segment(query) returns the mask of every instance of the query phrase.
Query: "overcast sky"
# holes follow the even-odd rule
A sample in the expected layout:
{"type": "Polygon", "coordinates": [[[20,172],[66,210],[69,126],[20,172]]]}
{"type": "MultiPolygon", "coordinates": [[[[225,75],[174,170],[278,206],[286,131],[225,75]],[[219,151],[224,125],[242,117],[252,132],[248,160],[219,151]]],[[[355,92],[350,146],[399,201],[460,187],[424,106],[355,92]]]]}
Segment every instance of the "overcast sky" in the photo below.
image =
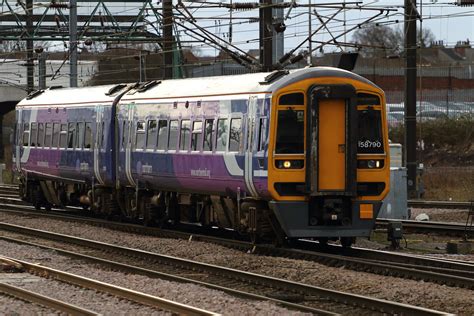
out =
{"type": "MultiPolygon", "coordinates": [[[[453,4],[456,0],[448,1],[438,1],[426,0],[422,3],[417,1],[418,9],[423,18],[422,23],[423,28],[429,28],[438,40],[442,40],[446,45],[454,46],[457,41],[474,40],[474,7],[460,7],[453,4]]],[[[287,26],[285,33],[285,50],[287,51],[302,42],[308,34],[308,9],[300,7],[292,10],[288,19],[284,21],[287,26]]],[[[403,0],[393,1],[386,0],[374,1],[363,0],[360,5],[369,8],[375,8],[379,7],[393,10],[389,14],[378,19],[380,23],[394,27],[399,27],[403,29],[403,0]]],[[[340,20],[329,23],[330,31],[335,36],[375,15],[379,11],[366,11],[354,9],[342,12],[335,17],[340,20]],[[345,18],[346,27],[343,22],[345,18]]],[[[245,49],[258,48],[257,42],[258,36],[258,24],[239,23],[239,20],[234,20],[233,35],[233,42],[245,49]]],[[[215,22],[207,22],[201,21],[200,25],[211,26],[211,31],[227,40],[228,22],[224,17],[228,17],[228,10],[220,9],[201,8],[192,12],[197,16],[219,16],[223,17],[217,26],[212,26],[215,22]]],[[[240,17],[257,16],[258,10],[251,11],[233,11],[233,17],[240,17]]],[[[331,39],[331,34],[323,29],[315,36],[315,40],[325,41],[331,39]]],[[[322,17],[331,15],[336,11],[332,9],[315,8],[322,17]]],[[[313,13],[313,31],[322,24],[313,13]]],[[[333,3],[338,1],[331,1],[311,0],[312,4],[333,3]]],[[[308,0],[298,0],[297,4],[308,4],[308,0]]],[[[335,47],[325,47],[325,51],[335,50],[335,47]]],[[[348,34],[345,39],[350,42],[352,34],[348,34]]],[[[235,0],[232,2],[248,2],[248,0],[235,0]]],[[[202,48],[212,54],[212,49],[202,48]]],[[[345,0],[349,4],[350,0],[345,0]]],[[[354,1],[350,5],[354,6],[354,1]]],[[[285,10],[285,15],[289,11],[285,10]]],[[[230,0],[225,1],[229,4],[230,0]]],[[[417,26],[420,27],[420,21],[417,26]]],[[[303,48],[307,48],[306,44],[303,48]]]]}

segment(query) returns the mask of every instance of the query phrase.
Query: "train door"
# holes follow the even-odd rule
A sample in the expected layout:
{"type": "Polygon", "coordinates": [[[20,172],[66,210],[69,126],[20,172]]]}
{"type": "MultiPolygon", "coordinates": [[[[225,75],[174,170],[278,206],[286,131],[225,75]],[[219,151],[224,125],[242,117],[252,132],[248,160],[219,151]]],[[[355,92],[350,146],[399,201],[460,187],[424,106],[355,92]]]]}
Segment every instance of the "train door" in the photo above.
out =
{"type": "Polygon", "coordinates": [[[125,171],[126,177],[130,185],[137,186],[133,178],[132,171],[132,143],[134,132],[133,118],[134,116],[135,103],[131,102],[126,108],[126,112],[124,116],[125,120],[125,124],[126,128],[124,130],[127,134],[125,140],[126,140],[125,147],[125,171]]]}
{"type": "Polygon", "coordinates": [[[307,168],[307,181],[311,195],[350,195],[355,194],[356,154],[356,125],[357,114],[355,89],[350,85],[327,85],[325,86],[316,86],[310,89],[310,102],[308,103],[310,116],[309,125],[310,133],[308,139],[308,156],[309,168],[307,168]]]}
{"type": "Polygon", "coordinates": [[[318,115],[319,121],[318,146],[319,151],[318,168],[318,187],[320,191],[345,191],[346,163],[346,128],[345,124],[346,120],[345,101],[342,99],[333,99],[331,100],[321,100],[319,103],[319,111],[318,115]]]}
{"type": "Polygon", "coordinates": [[[104,117],[104,106],[97,106],[96,119],[96,130],[93,150],[94,154],[93,161],[94,159],[94,173],[97,180],[100,184],[104,184],[103,178],[102,178],[100,170],[101,160],[101,151],[102,146],[104,146],[103,142],[104,136],[104,124],[105,126],[104,117]]]}
{"type": "Polygon", "coordinates": [[[244,176],[247,190],[253,197],[257,197],[257,193],[254,185],[253,178],[253,158],[254,144],[256,123],[257,101],[257,96],[250,96],[248,104],[247,123],[247,139],[245,151],[245,159],[244,176]]]}

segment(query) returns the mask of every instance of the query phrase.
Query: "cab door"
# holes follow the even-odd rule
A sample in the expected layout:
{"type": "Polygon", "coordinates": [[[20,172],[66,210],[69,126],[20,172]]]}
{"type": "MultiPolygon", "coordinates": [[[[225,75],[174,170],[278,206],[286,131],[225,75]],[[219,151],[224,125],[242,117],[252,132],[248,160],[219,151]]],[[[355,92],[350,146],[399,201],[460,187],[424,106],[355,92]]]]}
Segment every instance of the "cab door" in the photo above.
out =
{"type": "Polygon", "coordinates": [[[319,102],[318,113],[319,128],[318,139],[318,150],[319,154],[318,165],[318,187],[319,191],[344,191],[346,188],[346,105],[344,99],[324,99],[319,102]]]}
{"type": "Polygon", "coordinates": [[[357,132],[357,109],[355,88],[351,85],[320,85],[312,87],[309,91],[308,113],[310,113],[308,127],[310,131],[307,145],[310,149],[307,153],[307,159],[308,163],[307,174],[308,191],[313,195],[354,195],[356,191],[356,154],[357,132]]]}

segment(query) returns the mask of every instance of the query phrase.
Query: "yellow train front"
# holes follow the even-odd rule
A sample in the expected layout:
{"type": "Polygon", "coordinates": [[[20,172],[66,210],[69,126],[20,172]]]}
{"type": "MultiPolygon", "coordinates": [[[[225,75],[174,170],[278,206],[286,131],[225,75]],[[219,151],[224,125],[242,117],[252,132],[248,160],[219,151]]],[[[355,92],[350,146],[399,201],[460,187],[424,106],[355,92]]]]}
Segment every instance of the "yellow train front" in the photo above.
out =
{"type": "Polygon", "coordinates": [[[327,69],[327,73],[321,69],[316,76],[300,77],[292,83],[287,81],[283,87],[274,90],[272,97],[272,107],[268,154],[268,189],[271,196],[269,206],[279,223],[284,234],[290,238],[314,237],[324,242],[328,239],[339,239],[344,246],[350,246],[355,238],[361,236],[369,236],[382,203],[389,190],[390,169],[388,143],[388,135],[384,92],[371,82],[353,73],[341,70],[327,69]]]}

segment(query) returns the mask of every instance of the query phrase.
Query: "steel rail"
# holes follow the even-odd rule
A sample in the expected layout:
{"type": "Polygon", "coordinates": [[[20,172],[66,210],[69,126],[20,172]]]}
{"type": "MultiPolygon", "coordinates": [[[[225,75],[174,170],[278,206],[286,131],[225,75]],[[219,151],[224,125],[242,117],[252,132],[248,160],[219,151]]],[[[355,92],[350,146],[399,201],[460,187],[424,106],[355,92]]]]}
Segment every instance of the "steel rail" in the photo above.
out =
{"type": "MultiPolygon", "coordinates": [[[[403,226],[404,231],[412,232],[425,233],[432,233],[462,237],[466,234],[466,224],[461,224],[445,222],[424,221],[404,220],[378,219],[376,220],[376,226],[382,228],[386,228],[391,221],[401,222],[403,226]]],[[[467,212],[466,215],[467,218],[467,212]]]]}
{"type": "Polygon", "coordinates": [[[2,240],[40,248],[47,250],[51,250],[61,255],[67,256],[86,261],[94,262],[103,265],[111,267],[120,271],[144,275],[151,278],[164,279],[175,282],[190,283],[209,288],[225,292],[229,294],[255,300],[269,301],[291,309],[299,310],[312,313],[319,315],[335,316],[339,314],[310,307],[265,296],[242,291],[209,283],[171,274],[148,269],[119,262],[70,251],[50,246],[44,245],[10,237],[0,236],[0,240],[2,240]]]}
{"type": "Polygon", "coordinates": [[[131,224],[117,223],[100,220],[41,213],[40,215],[55,218],[78,221],[90,224],[129,232],[131,231],[149,235],[171,238],[192,239],[206,242],[210,242],[245,251],[251,251],[255,254],[286,257],[290,258],[308,260],[331,266],[343,266],[349,269],[359,271],[369,271],[373,273],[384,275],[388,273],[394,276],[468,288],[474,288],[474,264],[450,262],[444,259],[426,258],[410,255],[409,258],[403,254],[357,248],[347,249],[330,245],[321,249],[320,244],[302,239],[293,245],[301,249],[279,248],[267,245],[253,245],[247,242],[209,236],[197,235],[176,231],[170,231],[131,224]]]}
{"type": "Polygon", "coordinates": [[[358,306],[369,307],[380,311],[394,313],[400,313],[414,315],[445,315],[446,313],[434,310],[401,303],[388,301],[356,294],[351,294],[300,283],[233,269],[194,261],[150,252],[126,247],[123,247],[76,237],[48,232],[5,223],[0,223],[0,228],[7,230],[57,241],[70,243],[104,251],[110,253],[119,253],[134,258],[140,258],[156,263],[184,268],[194,271],[198,271],[220,276],[229,277],[234,280],[242,280],[254,284],[266,285],[271,288],[281,289],[289,292],[298,293],[320,297],[324,297],[337,302],[349,302],[358,306]]]}
{"type": "Polygon", "coordinates": [[[101,315],[93,311],[92,311],[52,298],[30,291],[11,285],[1,282],[0,283],[0,292],[4,293],[11,296],[33,303],[65,313],[73,315],[84,316],[88,316],[101,315]]]}
{"type": "Polygon", "coordinates": [[[81,287],[90,289],[118,296],[141,304],[150,306],[180,314],[193,315],[219,315],[219,314],[184,304],[165,299],[155,296],[103,282],[66,272],[21,260],[13,258],[3,257],[7,259],[21,264],[26,271],[32,274],[41,275],[46,275],[51,278],[64,282],[77,285],[81,287]]]}
{"type": "Polygon", "coordinates": [[[474,202],[451,201],[436,201],[416,200],[408,200],[408,206],[410,207],[425,208],[445,208],[462,209],[466,209],[473,208],[474,206],[474,202]]]}

